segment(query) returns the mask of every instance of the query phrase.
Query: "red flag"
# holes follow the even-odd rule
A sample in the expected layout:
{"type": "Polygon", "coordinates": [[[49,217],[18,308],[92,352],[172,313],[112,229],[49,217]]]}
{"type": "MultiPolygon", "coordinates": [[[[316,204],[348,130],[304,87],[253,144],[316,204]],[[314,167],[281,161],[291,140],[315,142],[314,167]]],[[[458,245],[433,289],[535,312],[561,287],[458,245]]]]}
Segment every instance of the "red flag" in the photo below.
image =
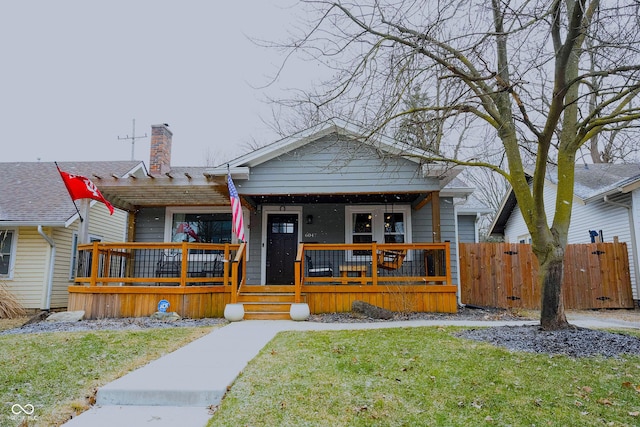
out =
{"type": "Polygon", "coordinates": [[[243,221],[243,217],[241,203],[239,196],[231,177],[230,172],[228,175],[228,186],[230,195],[230,199],[232,210],[232,227],[237,237],[241,241],[245,242],[245,237],[243,221]]]}
{"type": "Polygon", "coordinates": [[[63,171],[56,165],[66,187],[73,201],[74,200],[87,198],[99,201],[106,205],[109,210],[111,215],[114,213],[114,207],[106,200],[92,181],[85,177],[78,175],[68,173],[63,171]]]}

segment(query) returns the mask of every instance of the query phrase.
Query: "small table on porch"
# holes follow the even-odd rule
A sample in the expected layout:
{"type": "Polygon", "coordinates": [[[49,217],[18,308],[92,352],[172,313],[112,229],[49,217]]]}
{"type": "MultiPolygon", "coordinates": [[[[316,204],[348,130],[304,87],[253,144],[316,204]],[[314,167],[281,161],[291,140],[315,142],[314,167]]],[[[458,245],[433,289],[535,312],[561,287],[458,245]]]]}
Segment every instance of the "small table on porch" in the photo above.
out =
{"type": "Polygon", "coordinates": [[[367,277],[366,276],[367,270],[367,265],[359,264],[345,264],[339,266],[340,275],[343,279],[342,280],[342,284],[346,283],[348,281],[344,279],[349,277],[348,273],[352,272],[357,274],[360,279],[355,281],[359,282],[363,282],[363,278],[367,277]]]}

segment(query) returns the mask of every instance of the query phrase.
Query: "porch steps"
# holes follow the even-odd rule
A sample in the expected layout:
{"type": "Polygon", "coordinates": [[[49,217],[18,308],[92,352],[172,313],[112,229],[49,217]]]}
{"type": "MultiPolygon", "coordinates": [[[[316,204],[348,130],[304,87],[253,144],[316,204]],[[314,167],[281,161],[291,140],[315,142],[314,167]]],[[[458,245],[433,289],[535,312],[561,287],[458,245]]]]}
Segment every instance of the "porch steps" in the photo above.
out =
{"type": "Polygon", "coordinates": [[[238,297],[238,302],[243,304],[245,313],[244,320],[290,320],[290,310],[291,304],[295,302],[295,293],[293,285],[267,285],[263,286],[259,285],[244,285],[238,297]]]}

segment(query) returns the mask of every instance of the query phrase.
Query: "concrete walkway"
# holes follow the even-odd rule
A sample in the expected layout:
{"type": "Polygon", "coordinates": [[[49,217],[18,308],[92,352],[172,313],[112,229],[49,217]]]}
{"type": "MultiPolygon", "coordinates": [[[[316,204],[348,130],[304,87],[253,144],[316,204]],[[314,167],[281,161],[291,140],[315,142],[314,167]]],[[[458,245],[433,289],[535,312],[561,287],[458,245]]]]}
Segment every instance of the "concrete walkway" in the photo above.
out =
{"type": "MultiPolygon", "coordinates": [[[[419,320],[415,321],[364,323],[325,323],[282,321],[245,321],[230,323],[191,343],[142,367],[99,389],[95,406],[66,423],[63,427],[102,427],[147,425],[157,427],[180,425],[182,427],[203,427],[212,416],[208,407],[218,404],[241,371],[278,332],[292,330],[308,331],[320,330],[366,329],[449,325],[466,326],[488,326],[538,324],[538,321],[455,321],[419,320]]],[[[570,322],[578,326],[592,328],[640,328],[640,324],[615,320],[584,318],[570,319],[570,322]]]]}

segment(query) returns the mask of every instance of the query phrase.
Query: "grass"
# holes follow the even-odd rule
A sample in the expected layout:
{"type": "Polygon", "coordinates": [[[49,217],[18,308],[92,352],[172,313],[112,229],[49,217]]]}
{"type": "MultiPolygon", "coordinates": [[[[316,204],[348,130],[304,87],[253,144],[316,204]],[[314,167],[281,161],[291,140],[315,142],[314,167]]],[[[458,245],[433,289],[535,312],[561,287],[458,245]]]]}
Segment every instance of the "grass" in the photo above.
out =
{"type": "Polygon", "coordinates": [[[245,369],[227,394],[208,426],[415,426],[640,426],[640,356],[617,359],[592,358],[574,359],[566,357],[512,352],[486,344],[458,338],[453,335],[457,328],[431,328],[385,329],[368,331],[290,332],[278,334],[245,369]]]}
{"type": "Polygon", "coordinates": [[[59,426],[73,415],[86,410],[93,401],[96,389],[128,372],[211,332],[211,327],[199,328],[173,328],[136,331],[105,331],[27,334],[0,336],[0,426],[18,426],[25,418],[24,414],[14,415],[11,409],[14,404],[34,406],[34,413],[26,419],[29,426],[59,426]]]}

